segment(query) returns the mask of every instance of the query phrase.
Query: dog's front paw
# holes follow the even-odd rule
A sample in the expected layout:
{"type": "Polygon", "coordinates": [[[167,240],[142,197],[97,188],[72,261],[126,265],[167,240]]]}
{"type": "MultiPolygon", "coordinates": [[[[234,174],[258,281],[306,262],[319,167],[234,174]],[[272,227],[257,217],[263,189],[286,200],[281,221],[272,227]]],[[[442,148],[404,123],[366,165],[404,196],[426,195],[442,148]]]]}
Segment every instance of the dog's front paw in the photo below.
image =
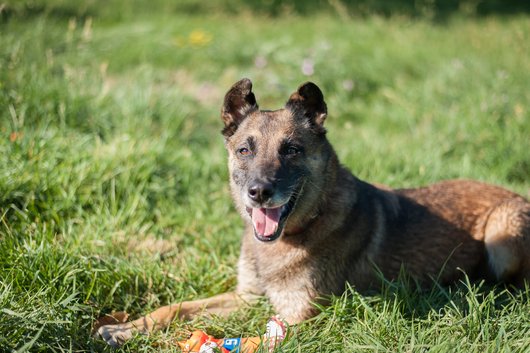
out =
{"type": "Polygon", "coordinates": [[[113,347],[118,347],[123,344],[128,340],[132,338],[134,326],[130,323],[124,323],[122,324],[110,325],[106,325],[102,326],[97,329],[97,336],[101,337],[108,344],[113,347]]]}

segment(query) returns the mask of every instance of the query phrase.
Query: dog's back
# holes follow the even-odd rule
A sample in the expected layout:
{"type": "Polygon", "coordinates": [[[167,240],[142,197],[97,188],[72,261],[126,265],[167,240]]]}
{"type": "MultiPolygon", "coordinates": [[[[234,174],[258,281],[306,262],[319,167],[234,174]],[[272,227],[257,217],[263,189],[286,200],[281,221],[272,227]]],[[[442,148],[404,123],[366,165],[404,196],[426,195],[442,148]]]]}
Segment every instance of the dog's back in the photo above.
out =
{"type": "Polygon", "coordinates": [[[526,248],[526,254],[530,253],[528,242],[530,235],[530,206],[521,196],[501,188],[480,182],[464,180],[454,180],[437,183],[423,188],[394,190],[394,193],[400,202],[395,217],[388,217],[385,240],[381,245],[374,261],[387,278],[395,278],[402,268],[413,277],[424,283],[435,279],[443,283],[450,283],[461,277],[464,272],[471,276],[493,280],[519,280],[529,273],[523,274],[517,278],[511,278],[520,270],[524,272],[530,269],[523,270],[525,258],[520,250],[526,248]],[[510,252],[509,258],[499,253],[510,252]]]}

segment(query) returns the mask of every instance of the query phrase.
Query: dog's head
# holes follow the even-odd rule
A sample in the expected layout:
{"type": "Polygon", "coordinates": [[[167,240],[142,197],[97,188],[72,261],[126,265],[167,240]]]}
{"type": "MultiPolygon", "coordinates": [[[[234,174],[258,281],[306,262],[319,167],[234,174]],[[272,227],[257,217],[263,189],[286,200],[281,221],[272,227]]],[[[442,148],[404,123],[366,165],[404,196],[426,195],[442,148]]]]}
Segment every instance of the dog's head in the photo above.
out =
{"type": "Polygon", "coordinates": [[[310,82],[303,84],[291,95],[284,108],[273,111],[260,111],[252,89],[252,82],[248,79],[243,79],[233,85],[226,94],[221,114],[224,125],[223,133],[229,156],[230,185],[236,204],[243,216],[252,223],[255,236],[259,241],[268,242],[276,240],[285,232],[294,233],[317,214],[319,196],[329,159],[334,154],[326,138],[323,124],[327,114],[327,110],[321,90],[314,84],[310,82]]]}

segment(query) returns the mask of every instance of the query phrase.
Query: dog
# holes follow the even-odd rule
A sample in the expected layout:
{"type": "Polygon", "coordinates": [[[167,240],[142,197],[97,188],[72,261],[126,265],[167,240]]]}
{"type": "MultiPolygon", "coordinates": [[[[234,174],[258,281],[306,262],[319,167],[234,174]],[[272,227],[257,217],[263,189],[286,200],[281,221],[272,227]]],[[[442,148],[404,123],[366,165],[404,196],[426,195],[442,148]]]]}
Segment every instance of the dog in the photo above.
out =
{"type": "Polygon", "coordinates": [[[184,302],[163,307],[135,321],[99,327],[98,334],[111,345],[116,346],[131,338],[135,332],[146,333],[165,327],[175,318],[186,319],[206,313],[224,316],[261,297],[266,296],[277,313],[292,326],[316,315],[318,311],[315,305],[331,295],[342,294],[348,284],[361,292],[380,288],[383,279],[396,279],[403,270],[420,285],[427,286],[435,281],[443,285],[455,282],[465,273],[470,277],[519,285],[530,280],[530,203],[521,196],[502,188],[475,181],[463,180],[446,181],[420,188],[394,190],[362,181],[341,165],[327,137],[324,122],[327,116],[327,107],[321,90],[312,82],[303,83],[289,98],[284,108],[272,111],[259,109],[250,79],[243,79],[233,85],[226,94],[221,114],[224,125],[222,132],[227,150],[231,192],[236,206],[246,223],[238,266],[238,283],[235,291],[200,300],[184,302]]]}

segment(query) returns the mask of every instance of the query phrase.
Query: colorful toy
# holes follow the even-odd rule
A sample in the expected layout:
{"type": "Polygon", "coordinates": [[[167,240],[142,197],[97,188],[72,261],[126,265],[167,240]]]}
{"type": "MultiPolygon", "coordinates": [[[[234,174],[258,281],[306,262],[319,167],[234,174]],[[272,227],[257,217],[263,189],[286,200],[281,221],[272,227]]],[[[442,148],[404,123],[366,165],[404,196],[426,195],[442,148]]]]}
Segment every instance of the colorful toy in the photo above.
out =
{"type": "Polygon", "coordinates": [[[200,330],[194,331],[186,341],[177,342],[184,353],[213,353],[217,352],[228,353],[254,353],[262,345],[268,348],[268,352],[273,352],[274,348],[280,344],[285,337],[286,331],[286,325],[279,317],[272,317],[267,324],[267,330],[265,335],[261,337],[239,338],[227,338],[217,339],[200,330]]]}

